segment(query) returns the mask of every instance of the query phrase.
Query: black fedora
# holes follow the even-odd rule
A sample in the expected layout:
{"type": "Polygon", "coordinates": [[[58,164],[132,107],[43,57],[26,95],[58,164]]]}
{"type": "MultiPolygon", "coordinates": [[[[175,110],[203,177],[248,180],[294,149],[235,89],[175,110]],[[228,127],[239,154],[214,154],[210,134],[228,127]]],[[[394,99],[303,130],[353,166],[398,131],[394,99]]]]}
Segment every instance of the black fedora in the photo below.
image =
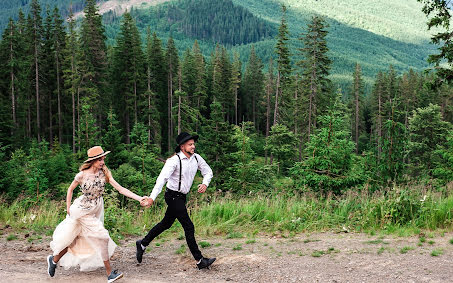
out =
{"type": "Polygon", "coordinates": [[[180,146],[189,140],[193,139],[196,142],[198,140],[199,136],[197,135],[192,135],[186,132],[182,132],[177,136],[176,141],[178,145],[175,149],[176,154],[177,153],[180,152],[180,146]]]}

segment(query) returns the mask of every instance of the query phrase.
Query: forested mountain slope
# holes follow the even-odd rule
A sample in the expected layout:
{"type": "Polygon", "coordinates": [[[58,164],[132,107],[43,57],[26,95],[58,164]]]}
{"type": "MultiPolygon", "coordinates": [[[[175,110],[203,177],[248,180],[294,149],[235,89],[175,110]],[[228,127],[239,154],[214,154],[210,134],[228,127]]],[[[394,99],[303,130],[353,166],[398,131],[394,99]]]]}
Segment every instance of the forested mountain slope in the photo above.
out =
{"type": "MultiPolygon", "coordinates": [[[[371,82],[378,71],[387,69],[390,64],[400,73],[409,69],[421,70],[427,67],[426,57],[434,52],[435,47],[429,43],[429,34],[426,29],[426,19],[421,10],[421,4],[414,0],[390,0],[376,1],[342,0],[337,1],[323,0],[239,0],[227,1],[193,0],[160,1],[152,0],[110,0],[98,2],[101,7],[100,12],[104,14],[108,43],[113,45],[119,30],[123,10],[132,7],[132,14],[144,39],[148,27],[166,42],[167,38],[172,35],[180,52],[192,46],[194,40],[198,39],[202,51],[207,57],[214,49],[216,43],[224,45],[230,50],[238,52],[242,61],[247,62],[251,44],[254,44],[257,55],[267,64],[270,57],[275,57],[275,36],[281,16],[280,5],[285,4],[288,8],[287,18],[291,34],[291,51],[293,64],[300,59],[298,48],[303,47],[298,39],[313,15],[319,14],[325,16],[329,24],[328,46],[333,63],[331,75],[333,80],[344,85],[349,80],[356,62],[362,66],[365,81],[371,82]]],[[[4,30],[9,17],[16,18],[19,8],[27,13],[31,0],[11,0],[0,3],[0,27],[4,30]]],[[[81,11],[84,0],[40,0],[44,13],[46,7],[58,7],[63,16],[67,15],[71,2],[75,12],[81,11]]]]}

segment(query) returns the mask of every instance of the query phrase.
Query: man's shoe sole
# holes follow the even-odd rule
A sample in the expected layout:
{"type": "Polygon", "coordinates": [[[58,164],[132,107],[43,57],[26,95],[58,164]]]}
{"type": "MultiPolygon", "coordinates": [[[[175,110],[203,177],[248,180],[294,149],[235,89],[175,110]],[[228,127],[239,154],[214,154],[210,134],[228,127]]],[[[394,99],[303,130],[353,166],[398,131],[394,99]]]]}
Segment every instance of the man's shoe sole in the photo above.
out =
{"type": "Polygon", "coordinates": [[[216,258],[213,258],[212,262],[210,263],[205,267],[201,268],[197,266],[199,270],[206,269],[211,269],[211,265],[215,262],[216,258]]]}
{"type": "Polygon", "coordinates": [[[136,243],[136,258],[139,264],[140,263],[142,262],[142,259],[144,251],[142,251],[142,256],[140,260],[139,261],[138,254],[139,249],[142,250],[141,245],[141,240],[137,240],[136,243]]]}

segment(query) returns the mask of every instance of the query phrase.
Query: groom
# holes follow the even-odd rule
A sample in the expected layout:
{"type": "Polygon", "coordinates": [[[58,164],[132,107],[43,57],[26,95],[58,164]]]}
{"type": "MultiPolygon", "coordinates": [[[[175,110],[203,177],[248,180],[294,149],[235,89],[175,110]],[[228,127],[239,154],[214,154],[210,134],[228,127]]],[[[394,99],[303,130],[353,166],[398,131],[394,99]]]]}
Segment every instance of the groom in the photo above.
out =
{"type": "Polygon", "coordinates": [[[166,162],[158,178],[150,196],[142,204],[148,207],[152,205],[161,191],[163,187],[166,183],[165,200],[168,206],[164,217],[161,222],[155,225],[143,239],[136,241],[136,256],[139,263],[141,263],[143,254],[146,248],[152,240],[164,231],[170,228],[176,219],[180,222],[184,230],[187,243],[199,269],[208,268],[215,260],[215,258],[206,258],[202,256],[195,239],[194,232],[194,226],[188,214],[186,206],[186,196],[189,192],[193,182],[197,170],[200,170],[203,176],[203,183],[198,185],[198,192],[201,193],[205,192],[213,176],[212,170],[203,158],[199,155],[195,153],[195,143],[198,138],[197,134],[193,136],[183,131],[177,136],[176,141],[178,145],[175,149],[176,154],[169,158],[166,162]]]}

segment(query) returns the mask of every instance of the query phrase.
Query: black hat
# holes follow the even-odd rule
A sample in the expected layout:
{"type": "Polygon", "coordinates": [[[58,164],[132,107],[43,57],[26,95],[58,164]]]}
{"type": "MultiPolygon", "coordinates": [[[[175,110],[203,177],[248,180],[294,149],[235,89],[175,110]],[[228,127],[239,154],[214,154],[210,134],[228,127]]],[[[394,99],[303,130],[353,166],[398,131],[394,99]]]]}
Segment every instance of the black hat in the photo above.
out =
{"type": "Polygon", "coordinates": [[[190,134],[186,132],[182,132],[177,136],[176,141],[178,145],[175,149],[176,154],[177,153],[180,152],[180,146],[189,140],[193,139],[196,142],[198,140],[199,136],[197,135],[190,135],[190,134]]]}

